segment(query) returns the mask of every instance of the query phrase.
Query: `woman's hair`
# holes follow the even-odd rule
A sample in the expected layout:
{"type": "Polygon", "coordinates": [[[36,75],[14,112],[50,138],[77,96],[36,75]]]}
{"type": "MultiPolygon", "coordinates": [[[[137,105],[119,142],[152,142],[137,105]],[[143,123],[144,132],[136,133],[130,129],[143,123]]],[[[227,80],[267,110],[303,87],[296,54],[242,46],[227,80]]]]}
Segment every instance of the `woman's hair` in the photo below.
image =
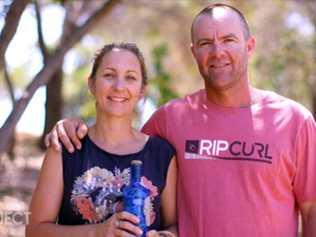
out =
{"type": "Polygon", "coordinates": [[[92,70],[90,74],[89,78],[94,79],[95,79],[96,73],[99,66],[103,58],[106,54],[114,49],[119,49],[126,50],[134,54],[137,58],[140,64],[142,77],[142,86],[145,86],[147,83],[147,74],[146,70],[145,61],[143,55],[135,43],[129,43],[123,42],[121,43],[113,43],[104,45],[103,48],[98,51],[95,55],[92,70]]]}

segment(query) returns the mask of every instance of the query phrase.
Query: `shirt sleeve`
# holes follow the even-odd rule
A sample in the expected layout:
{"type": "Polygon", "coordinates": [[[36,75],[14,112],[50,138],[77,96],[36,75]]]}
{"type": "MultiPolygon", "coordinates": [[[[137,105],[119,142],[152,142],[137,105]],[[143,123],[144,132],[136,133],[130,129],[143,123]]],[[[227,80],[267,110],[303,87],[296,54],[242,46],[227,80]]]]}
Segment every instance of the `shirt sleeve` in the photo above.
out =
{"type": "Polygon", "coordinates": [[[297,136],[296,143],[297,170],[294,180],[294,191],[296,199],[299,203],[312,200],[316,200],[316,124],[311,114],[305,121],[300,130],[297,136]]]}
{"type": "Polygon", "coordinates": [[[142,133],[143,132],[149,135],[163,137],[161,138],[166,138],[167,125],[166,122],[166,115],[164,106],[162,106],[156,111],[154,113],[150,118],[145,124],[142,129],[142,133]]]}

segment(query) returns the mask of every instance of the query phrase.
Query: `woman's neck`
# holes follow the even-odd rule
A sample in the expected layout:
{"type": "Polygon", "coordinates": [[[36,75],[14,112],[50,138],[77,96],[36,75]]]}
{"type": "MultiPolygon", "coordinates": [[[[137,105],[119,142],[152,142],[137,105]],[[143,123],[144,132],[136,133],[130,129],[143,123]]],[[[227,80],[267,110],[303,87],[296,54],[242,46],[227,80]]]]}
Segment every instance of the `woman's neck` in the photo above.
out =
{"type": "Polygon", "coordinates": [[[130,140],[134,135],[134,130],[131,125],[131,118],[121,117],[112,117],[107,115],[103,115],[99,113],[97,113],[96,120],[96,122],[92,128],[92,132],[96,139],[105,141],[109,144],[115,144],[124,142],[124,140],[130,140]]]}
{"type": "Polygon", "coordinates": [[[147,136],[141,133],[134,129],[131,125],[131,119],[114,117],[112,118],[105,116],[97,116],[95,124],[90,128],[88,133],[90,138],[100,147],[110,152],[117,154],[124,154],[133,153],[142,149],[147,140],[147,136]]]}

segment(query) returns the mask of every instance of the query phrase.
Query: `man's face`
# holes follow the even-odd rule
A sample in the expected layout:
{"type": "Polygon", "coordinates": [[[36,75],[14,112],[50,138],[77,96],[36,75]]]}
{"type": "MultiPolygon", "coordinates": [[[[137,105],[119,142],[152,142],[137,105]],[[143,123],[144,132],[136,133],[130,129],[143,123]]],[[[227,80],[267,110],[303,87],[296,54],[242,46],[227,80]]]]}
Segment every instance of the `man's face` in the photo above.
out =
{"type": "Polygon", "coordinates": [[[229,10],[222,8],[215,8],[213,16],[205,15],[200,15],[195,21],[193,27],[193,39],[191,49],[198,65],[199,70],[205,82],[206,89],[211,89],[217,91],[223,91],[243,84],[246,85],[247,79],[247,72],[248,58],[253,50],[255,42],[252,37],[245,39],[242,23],[237,14],[229,10]]]}

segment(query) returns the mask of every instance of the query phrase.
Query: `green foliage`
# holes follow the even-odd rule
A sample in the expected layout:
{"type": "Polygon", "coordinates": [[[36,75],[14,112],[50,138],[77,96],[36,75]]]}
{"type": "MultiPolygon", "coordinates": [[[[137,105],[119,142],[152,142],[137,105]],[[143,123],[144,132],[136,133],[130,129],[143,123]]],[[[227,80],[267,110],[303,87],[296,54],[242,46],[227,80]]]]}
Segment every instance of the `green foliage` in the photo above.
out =
{"type": "Polygon", "coordinates": [[[163,43],[154,48],[152,51],[153,63],[155,74],[153,78],[154,79],[150,81],[154,91],[156,91],[154,97],[157,104],[159,106],[166,103],[167,102],[172,99],[178,97],[178,96],[171,87],[171,83],[172,79],[169,73],[165,71],[163,64],[163,60],[168,54],[168,49],[167,44],[163,43]]]}
{"type": "Polygon", "coordinates": [[[80,108],[80,114],[82,119],[87,122],[91,120],[95,117],[96,112],[95,109],[95,103],[94,98],[90,95],[88,95],[86,100],[82,105],[80,108]]]}
{"type": "Polygon", "coordinates": [[[274,11],[273,8],[263,7],[261,8],[263,20],[254,18],[252,22],[257,30],[255,34],[257,41],[256,53],[251,61],[251,77],[254,84],[260,88],[272,90],[298,101],[311,109],[311,90],[309,89],[310,79],[315,67],[315,60],[313,60],[313,48],[312,43],[313,35],[302,34],[301,30],[306,22],[301,21],[299,25],[295,26],[288,24],[289,18],[293,12],[298,16],[303,16],[301,12],[295,7],[289,4],[285,7],[274,11]]]}
{"type": "Polygon", "coordinates": [[[28,77],[27,73],[29,65],[24,65],[22,66],[17,68],[13,68],[10,72],[10,76],[12,84],[13,82],[14,89],[23,90],[25,86],[26,87],[29,82],[30,81],[26,80],[28,77]]]}
{"type": "Polygon", "coordinates": [[[66,74],[66,78],[63,90],[64,97],[67,102],[64,109],[66,116],[79,116],[87,120],[91,117],[93,117],[94,113],[93,109],[94,107],[93,102],[93,98],[91,98],[88,87],[87,77],[88,77],[90,70],[90,63],[89,65],[87,54],[91,55],[81,48],[77,48],[74,52],[76,61],[76,68],[72,71],[66,74]]]}

